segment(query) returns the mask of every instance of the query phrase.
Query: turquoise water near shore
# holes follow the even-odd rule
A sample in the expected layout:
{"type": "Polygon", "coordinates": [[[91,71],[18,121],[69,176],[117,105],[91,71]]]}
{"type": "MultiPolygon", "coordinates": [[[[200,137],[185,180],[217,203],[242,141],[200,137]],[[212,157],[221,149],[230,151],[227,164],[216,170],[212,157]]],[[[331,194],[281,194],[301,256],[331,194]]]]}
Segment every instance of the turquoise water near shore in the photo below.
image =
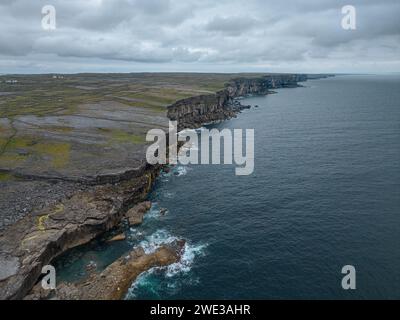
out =
{"type": "Polygon", "coordinates": [[[255,172],[249,176],[235,176],[235,165],[201,165],[177,166],[171,172],[161,174],[150,196],[153,206],[141,227],[127,229],[128,241],[110,244],[98,243],[70,255],[68,259],[60,262],[62,279],[76,279],[90,260],[103,267],[136,245],[141,245],[149,252],[161,244],[180,238],[188,239],[182,261],[166,268],[151,270],[141,275],[130,289],[126,299],[261,299],[316,298],[331,299],[400,298],[400,76],[338,76],[333,78],[305,82],[304,88],[280,89],[274,95],[246,98],[241,103],[260,106],[243,112],[238,118],[212,125],[207,128],[255,128],[255,172]],[[341,287],[341,268],[349,263],[357,269],[357,290],[344,291],[341,287]],[[160,208],[169,209],[165,216],[159,213],[160,208]]]}

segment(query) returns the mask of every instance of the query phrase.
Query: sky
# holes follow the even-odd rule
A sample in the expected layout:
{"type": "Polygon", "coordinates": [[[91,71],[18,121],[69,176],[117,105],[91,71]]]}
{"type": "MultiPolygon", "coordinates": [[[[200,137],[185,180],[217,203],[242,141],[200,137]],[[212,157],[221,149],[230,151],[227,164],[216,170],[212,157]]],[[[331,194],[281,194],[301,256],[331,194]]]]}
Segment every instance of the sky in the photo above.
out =
{"type": "Polygon", "coordinates": [[[0,0],[0,74],[11,73],[68,73],[91,72],[284,72],[310,73],[371,73],[400,72],[400,0],[280,0],[69,0],[0,0]],[[345,30],[342,26],[342,8],[345,4],[355,7],[355,29],[345,30]],[[41,12],[44,5],[52,5],[55,9],[55,29],[43,28],[42,20],[49,16],[41,12]]]}

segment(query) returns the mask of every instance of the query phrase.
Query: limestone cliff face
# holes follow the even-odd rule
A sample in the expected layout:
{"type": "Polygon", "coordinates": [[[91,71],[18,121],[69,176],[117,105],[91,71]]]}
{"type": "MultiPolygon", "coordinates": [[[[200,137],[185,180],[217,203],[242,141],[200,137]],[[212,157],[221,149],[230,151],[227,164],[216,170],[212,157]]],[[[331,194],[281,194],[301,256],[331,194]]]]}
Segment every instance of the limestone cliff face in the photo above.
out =
{"type": "Polygon", "coordinates": [[[233,117],[236,113],[233,108],[230,102],[231,98],[228,91],[225,89],[215,94],[203,95],[181,100],[168,107],[168,111],[167,115],[170,120],[177,121],[179,129],[190,128],[195,128],[200,126],[205,123],[217,120],[225,119],[233,117]]]}
{"type": "Polygon", "coordinates": [[[298,82],[305,81],[307,80],[307,75],[289,74],[287,75],[270,75],[258,78],[241,78],[233,80],[228,84],[226,89],[228,92],[230,97],[236,97],[243,96],[251,94],[258,95],[263,95],[268,94],[271,89],[281,88],[288,87],[294,87],[298,86],[298,82]]]}
{"type": "Polygon", "coordinates": [[[11,299],[22,299],[32,288],[41,274],[41,270],[44,265],[48,264],[56,257],[70,249],[89,242],[120,224],[125,212],[135,204],[145,199],[160,170],[160,165],[150,167],[140,176],[114,184],[99,185],[92,189],[75,193],[72,197],[63,199],[60,203],[46,207],[36,214],[27,215],[23,218],[0,233],[0,300],[11,299]]]}
{"type": "Polygon", "coordinates": [[[235,79],[229,82],[224,89],[215,94],[203,95],[181,100],[168,107],[168,119],[178,121],[179,129],[198,127],[205,123],[218,120],[228,119],[235,116],[240,110],[240,106],[234,103],[234,98],[249,95],[264,95],[269,93],[271,89],[290,87],[297,87],[299,82],[307,80],[307,76],[298,74],[283,74],[281,75],[268,75],[257,78],[241,78],[235,79]]]}

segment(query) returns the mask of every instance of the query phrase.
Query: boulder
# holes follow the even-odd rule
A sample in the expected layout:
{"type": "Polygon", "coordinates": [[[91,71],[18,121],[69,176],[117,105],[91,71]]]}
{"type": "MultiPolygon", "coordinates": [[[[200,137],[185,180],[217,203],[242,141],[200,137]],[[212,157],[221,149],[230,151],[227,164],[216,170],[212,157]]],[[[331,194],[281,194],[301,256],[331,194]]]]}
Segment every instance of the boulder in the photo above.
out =
{"type": "Polygon", "coordinates": [[[109,242],[122,241],[126,239],[126,237],[124,233],[123,233],[116,235],[106,241],[109,242]]]}
{"type": "Polygon", "coordinates": [[[138,225],[140,225],[143,221],[144,214],[151,208],[151,202],[149,201],[144,201],[134,206],[134,207],[127,211],[125,215],[128,221],[129,225],[133,226],[138,225]]]}

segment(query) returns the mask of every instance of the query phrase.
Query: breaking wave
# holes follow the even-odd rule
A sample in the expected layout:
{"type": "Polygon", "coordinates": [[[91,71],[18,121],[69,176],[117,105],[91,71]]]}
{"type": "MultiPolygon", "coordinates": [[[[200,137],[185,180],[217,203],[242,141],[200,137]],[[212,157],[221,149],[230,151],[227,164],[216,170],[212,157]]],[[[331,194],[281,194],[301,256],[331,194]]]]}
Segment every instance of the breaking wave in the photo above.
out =
{"type": "Polygon", "coordinates": [[[158,230],[154,233],[148,236],[143,240],[139,243],[139,246],[143,248],[146,254],[148,254],[152,253],[157,250],[160,246],[170,244],[179,239],[178,237],[171,235],[168,231],[164,229],[159,229],[161,230],[158,230]]]}
{"type": "Polygon", "coordinates": [[[178,176],[182,176],[187,174],[187,167],[185,166],[176,166],[173,171],[174,175],[178,176]]]}
{"type": "MultiPolygon", "coordinates": [[[[128,292],[126,299],[131,299],[140,298],[143,294],[147,297],[158,298],[163,296],[163,292],[168,291],[170,294],[177,291],[185,284],[190,284],[198,282],[197,278],[191,274],[192,267],[197,257],[204,256],[207,244],[194,244],[186,242],[179,262],[170,265],[165,267],[155,267],[141,274],[132,285],[128,292]]],[[[163,228],[148,236],[138,244],[144,249],[144,251],[148,254],[153,252],[163,245],[168,245],[179,239],[163,228]]]]}
{"type": "Polygon", "coordinates": [[[144,220],[146,221],[148,219],[152,219],[160,217],[160,208],[157,202],[152,202],[151,208],[150,209],[144,216],[144,220]]]}

